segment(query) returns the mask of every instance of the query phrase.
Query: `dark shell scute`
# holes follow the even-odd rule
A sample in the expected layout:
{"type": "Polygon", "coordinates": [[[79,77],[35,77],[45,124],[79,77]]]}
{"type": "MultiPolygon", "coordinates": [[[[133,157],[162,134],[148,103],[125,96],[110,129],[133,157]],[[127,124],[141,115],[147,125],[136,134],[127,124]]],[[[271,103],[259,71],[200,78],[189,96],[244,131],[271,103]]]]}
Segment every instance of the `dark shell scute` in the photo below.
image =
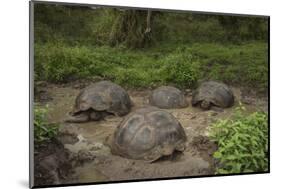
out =
{"type": "Polygon", "coordinates": [[[134,116],[136,117],[131,117],[126,123],[127,127],[124,127],[120,128],[119,136],[117,136],[117,142],[119,146],[121,146],[131,141],[133,138],[136,132],[140,129],[142,124],[143,118],[139,116],[134,116]]]}
{"type": "Polygon", "coordinates": [[[130,145],[131,149],[136,151],[136,153],[144,153],[145,151],[150,149],[153,148],[154,144],[153,135],[152,131],[147,127],[145,127],[141,129],[135,137],[133,141],[132,139],[132,144],[130,145]],[[137,150],[136,148],[135,150],[135,146],[138,146],[137,150]]]}

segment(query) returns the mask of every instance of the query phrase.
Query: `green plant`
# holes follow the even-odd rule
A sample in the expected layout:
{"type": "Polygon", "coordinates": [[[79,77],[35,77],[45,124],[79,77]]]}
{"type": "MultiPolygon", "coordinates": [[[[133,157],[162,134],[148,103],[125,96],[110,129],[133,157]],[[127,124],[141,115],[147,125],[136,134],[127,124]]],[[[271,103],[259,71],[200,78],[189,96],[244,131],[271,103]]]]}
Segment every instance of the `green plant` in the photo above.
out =
{"type": "Polygon", "coordinates": [[[268,87],[268,47],[267,43],[259,42],[248,42],[250,43],[239,44],[241,45],[226,44],[222,45],[213,43],[198,43],[194,44],[189,48],[194,57],[199,59],[200,67],[200,78],[209,79],[220,80],[225,82],[229,84],[242,86],[253,87],[257,89],[262,91],[266,91],[268,87]]]}
{"type": "Polygon", "coordinates": [[[194,61],[191,54],[187,52],[183,52],[185,53],[174,53],[164,59],[164,70],[163,70],[166,76],[166,81],[174,83],[180,87],[193,87],[197,81],[198,79],[198,75],[199,71],[198,66],[199,65],[197,61],[194,61]]]}
{"type": "Polygon", "coordinates": [[[255,112],[245,117],[245,108],[241,106],[237,108],[237,109],[233,119],[220,120],[215,123],[211,126],[210,136],[213,140],[217,142],[218,146],[218,150],[212,156],[220,161],[216,171],[217,174],[242,173],[251,172],[259,172],[268,170],[268,117],[266,113],[260,112],[255,112]]]}
{"type": "Polygon", "coordinates": [[[260,91],[266,91],[268,87],[268,75],[267,44],[262,42],[254,42],[237,45],[230,44],[226,45],[211,43],[199,43],[186,45],[181,43],[170,43],[161,45],[153,48],[138,50],[129,49],[118,47],[113,48],[108,46],[93,46],[77,45],[73,46],[60,42],[55,43],[35,44],[35,80],[43,80],[55,83],[68,82],[79,79],[90,79],[95,77],[99,77],[111,80],[127,87],[148,87],[160,85],[167,85],[171,84],[180,87],[192,87],[201,79],[207,80],[210,79],[222,81],[228,84],[250,87],[253,87],[260,91]]]}
{"type": "Polygon", "coordinates": [[[48,107],[41,107],[35,106],[34,111],[34,138],[35,144],[39,144],[43,142],[48,141],[55,137],[57,135],[58,131],[58,125],[53,123],[49,123],[47,120],[47,117],[48,107]]]}

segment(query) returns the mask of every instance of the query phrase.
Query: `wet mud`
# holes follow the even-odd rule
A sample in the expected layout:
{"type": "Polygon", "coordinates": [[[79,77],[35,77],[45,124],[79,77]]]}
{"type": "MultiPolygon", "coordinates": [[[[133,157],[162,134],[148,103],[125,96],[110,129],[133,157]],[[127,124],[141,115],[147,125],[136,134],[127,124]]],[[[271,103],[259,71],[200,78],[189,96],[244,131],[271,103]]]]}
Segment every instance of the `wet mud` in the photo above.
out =
{"type": "MultiPolygon", "coordinates": [[[[257,111],[268,111],[266,97],[254,97],[241,92],[242,90],[238,88],[233,88],[235,96],[235,105],[222,111],[216,111],[212,110],[204,111],[198,108],[190,106],[191,96],[189,91],[187,98],[189,105],[187,108],[166,110],[174,115],[182,125],[187,135],[186,150],[182,153],[175,153],[171,156],[163,157],[155,162],[149,163],[139,160],[132,160],[111,154],[109,147],[105,143],[106,138],[112,134],[123,118],[111,115],[100,121],[95,121],[84,123],[63,123],[67,113],[71,111],[76,96],[79,92],[81,87],[64,86],[56,85],[47,85],[46,92],[52,98],[48,101],[49,109],[49,121],[61,124],[60,132],[69,134],[66,136],[61,135],[60,140],[66,149],[73,154],[72,158],[77,162],[73,163],[72,175],[60,182],[65,183],[78,183],[125,180],[146,179],[170,177],[209,175],[214,174],[215,164],[212,154],[216,151],[217,147],[215,143],[209,140],[208,135],[208,129],[212,123],[219,119],[231,117],[235,109],[239,105],[239,101],[248,101],[244,104],[248,112],[257,111]]],[[[134,104],[133,110],[148,104],[149,90],[128,90],[130,96],[134,104]]]]}

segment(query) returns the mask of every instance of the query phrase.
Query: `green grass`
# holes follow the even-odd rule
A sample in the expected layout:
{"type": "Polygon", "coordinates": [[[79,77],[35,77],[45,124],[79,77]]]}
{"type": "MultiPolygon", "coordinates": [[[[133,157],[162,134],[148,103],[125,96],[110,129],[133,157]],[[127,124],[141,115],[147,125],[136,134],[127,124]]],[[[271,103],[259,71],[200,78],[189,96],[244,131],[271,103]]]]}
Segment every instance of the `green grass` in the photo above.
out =
{"type": "Polygon", "coordinates": [[[268,47],[266,43],[260,42],[252,42],[239,45],[229,45],[207,44],[196,44],[192,46],[191,52],[200,60],[201,64],[202,78],[219,80],[223,81],[227,83],[241,86],[245,86],[254,87],[262,90],[267,89],[268,85],[268,47]]]}
{"type": "Polygon", "coordinates": [[[92,79],[96,77],[111,80],[119,84],[129,87],[137,88],[142,87],[148,87],[166,84],[171,84],[180,87],[194,87],[199,79],[213,79],[223,81],[230,84],[253,87],[263,90],[267,89],[268,70],[267,51],[267,44],[262,42],[250,42],[245,44],[235,45],[230,45],[211,43],[197,43],[185,45],[167,44],[160,44],[153,48],[134,50],[127,49],[122,47],[114,48],[106,46],[72,46],[61,43],[48,43],[35,45],[35,80],[44,80],[55,83],[66,82],[78,79],[92,79]]]}

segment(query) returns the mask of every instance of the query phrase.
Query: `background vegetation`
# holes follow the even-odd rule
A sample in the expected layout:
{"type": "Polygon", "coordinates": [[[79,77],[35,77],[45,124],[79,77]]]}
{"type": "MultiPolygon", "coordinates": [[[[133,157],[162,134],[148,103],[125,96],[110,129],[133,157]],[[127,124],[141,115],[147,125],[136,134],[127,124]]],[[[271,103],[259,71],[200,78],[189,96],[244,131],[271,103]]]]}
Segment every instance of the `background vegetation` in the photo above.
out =
{"type": "Polygon", "coordinates": [[[199,80],[215,79],[223,81],[229,84],[251,87],[260,90],[267,90],[268,66],[268,46],[267,42],[268,30],[268,22],[266,18],[260,17],[247,17],[208,15],[191,13],[152,11],[151,24],[151,32],[146,36],[146,11],[140,11],[93,7],[75,7],[69,6],[36,4],[35,9],[35,79],[56,83],[69,82],[78,79],[110,79],[124,86],[133,87],[152,87],[164,84],[171,84],[181,87],[194,87],[199,80]]]}

